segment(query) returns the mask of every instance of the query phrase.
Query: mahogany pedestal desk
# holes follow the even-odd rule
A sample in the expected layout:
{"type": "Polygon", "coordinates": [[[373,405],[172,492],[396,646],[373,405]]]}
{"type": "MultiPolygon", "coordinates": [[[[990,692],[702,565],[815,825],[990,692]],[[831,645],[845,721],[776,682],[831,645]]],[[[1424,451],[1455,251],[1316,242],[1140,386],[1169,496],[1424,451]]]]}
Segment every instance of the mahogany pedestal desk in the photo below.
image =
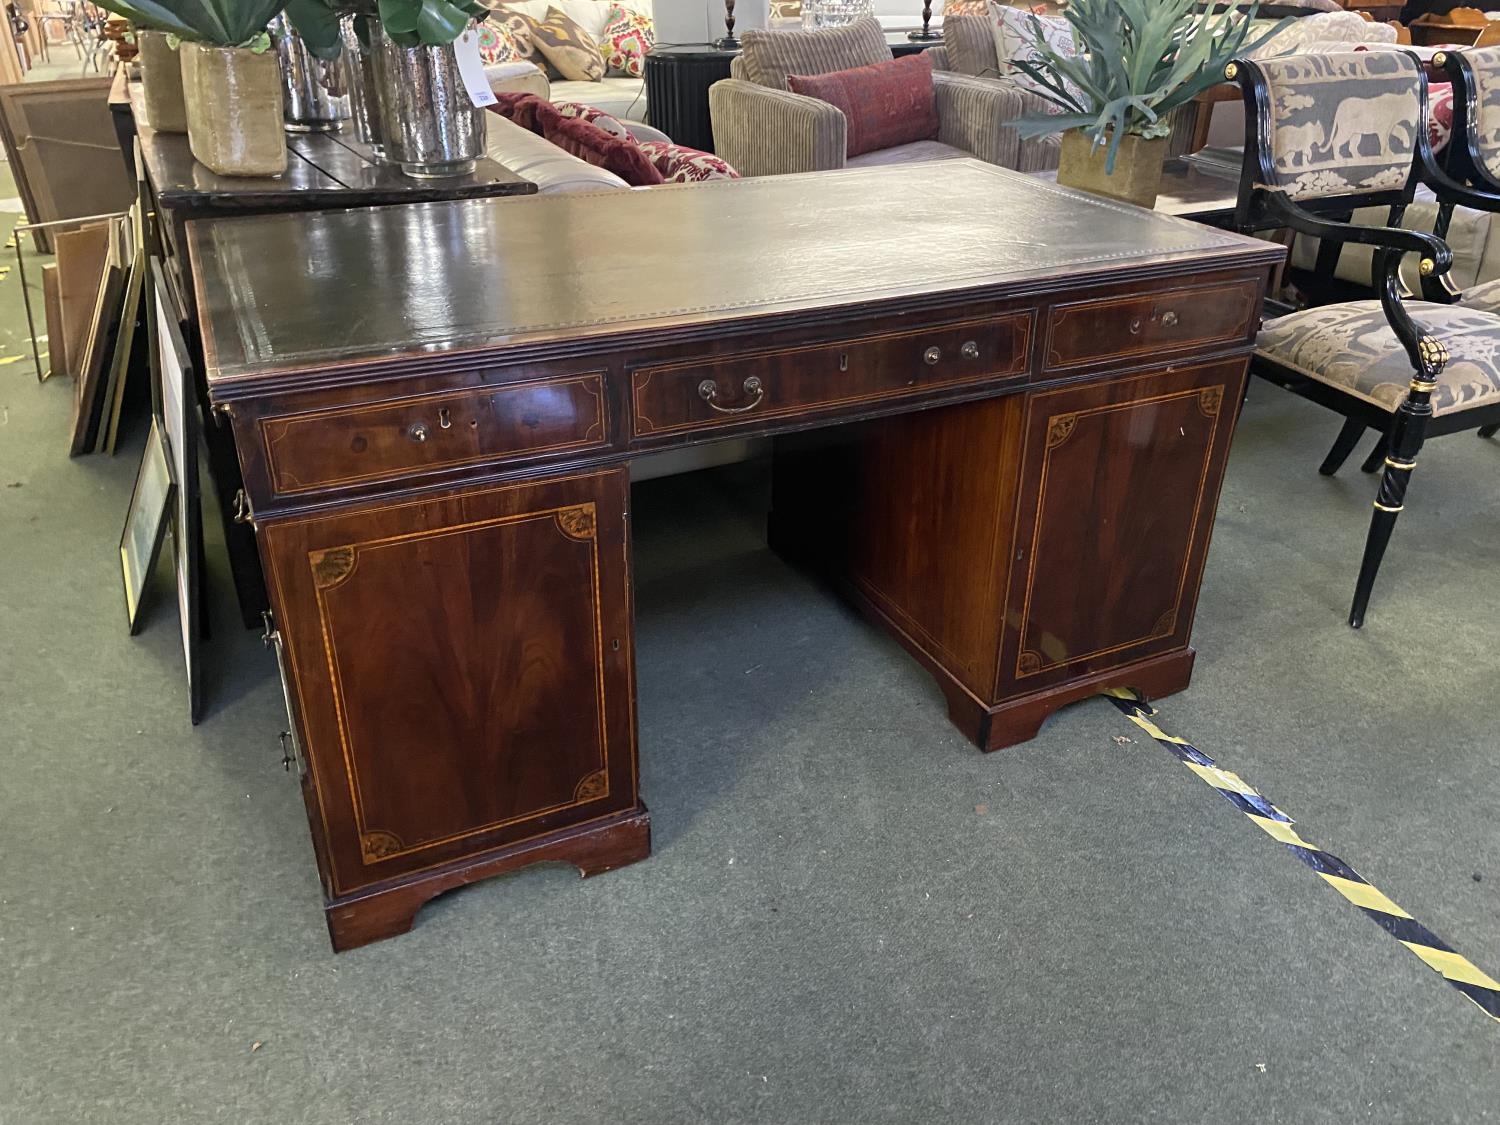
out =
{"type": "Polygon", "coordinates": [[[1055,708],[1114,685],[1163,696],[1188,685],[1194,607],[1264,288],[1283,248],[1101,200],[976,162],[950,162],[647,189],[197,221],[188,227],[211,400],[231,420],[275,616],[267,640],[278,650],[333,944],[341,950],[406,931],[423,903],[442,891],[539,860],[569,861],[588,876],[647,856],[650,820],[638,793],[628,461],[635,455],[754,434],[777,435],[772,545],[827,572],[936,677],[955,723],[986,751],[1027,740],[1055,708]],[[740,244],[725,247],[723,215],[733,214],[740,244]]]}

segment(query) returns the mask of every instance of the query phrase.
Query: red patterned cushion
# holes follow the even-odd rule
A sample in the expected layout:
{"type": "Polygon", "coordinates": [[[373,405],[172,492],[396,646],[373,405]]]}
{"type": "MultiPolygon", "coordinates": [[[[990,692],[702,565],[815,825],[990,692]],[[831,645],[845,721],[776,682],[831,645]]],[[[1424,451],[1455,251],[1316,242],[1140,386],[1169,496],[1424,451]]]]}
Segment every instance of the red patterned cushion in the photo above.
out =
{"type": "Polygon", "coordinates": [[[678,183],[740,178],[738,173],[724,160],[715,155],[665,141],[642,141],[637,145],[649,158],[667,183],[678,183]]]}
{"type": "Polygon", "coordinates": [[[1453,91],[1451,83],[1440,83],[1429,86],[1429,105],[1428,126],[1431,148],[1435,154],[1442,152],[1451,139],[1453,128],[1453,91]]]}
{"type": "Polygon", "coordinates": [[[496,103],[486,108],[498,115],[533,133],[542,134],[538,114],[539,107],[546,106],[550,108],[550,103],[536,95],[528,92],[507,91],[496,93],[496,103]]]}
{"type": "Polygon", "coordinates": [[[604,27],[598,37],[608,76],[643,77],[645,56],[655,45],[654,29],[651,17],[616,4],[610,7],[604,27]]]}
{"type": "Polygon", "coordinates": [[[544,139],[585,162],[616,174],[632,187],[649,186],[663,183],[664,179],[650,159],[633,141],[613,136],[597,126],[576,118],[565,116],[548,103],[543,103],[536,111],[544,139]]]}
{"type": "Polygon", "coordinates": [[[563,116],[579,119],[595,126],[614,136],[629,140],[633,139],[627,127],[617,118],[594,107],[572,102],[554,102],[554,106],[563,116]]]}
{"type": "Polygon", "coordinates": [[[865,66],[816,76],[788,76],[789,90],[835,105],[847,119],[847,156],[853,156],[935,137],[939,129],[933,88],[931,59],[924,53],[865,66]]]}

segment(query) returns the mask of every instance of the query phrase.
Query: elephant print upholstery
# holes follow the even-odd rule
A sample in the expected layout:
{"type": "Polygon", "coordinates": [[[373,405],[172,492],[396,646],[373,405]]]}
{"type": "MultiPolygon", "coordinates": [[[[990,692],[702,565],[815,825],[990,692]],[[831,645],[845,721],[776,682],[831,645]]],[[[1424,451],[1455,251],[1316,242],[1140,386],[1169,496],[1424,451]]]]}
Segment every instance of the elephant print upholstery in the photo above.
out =
{"type": "Polygon", "coordinates": [[[1463,57],[1468,63],[1474,79],[1477,107],[1474,117],[1477,145],[1477,155],[1485,170],[1491,177],[1500,179],[1500,47],[1463,50],[1463,57]]]}
{"type": "MultiPolygon", "coordinates": [[[[1265,76],[1271,100],[1271,156],[1277,182],[1263,186],[1286,192],[1293,200],[1400,189],[1412,171],[1420,114],[1419,74],[1417,61],[1399,51],[1367,51],[1296,56],[1261,60],[1256,63],[1265,76]]],[[[1500,131],[1500,103],[1496,106],[1496,128],[1500,131]]]]}

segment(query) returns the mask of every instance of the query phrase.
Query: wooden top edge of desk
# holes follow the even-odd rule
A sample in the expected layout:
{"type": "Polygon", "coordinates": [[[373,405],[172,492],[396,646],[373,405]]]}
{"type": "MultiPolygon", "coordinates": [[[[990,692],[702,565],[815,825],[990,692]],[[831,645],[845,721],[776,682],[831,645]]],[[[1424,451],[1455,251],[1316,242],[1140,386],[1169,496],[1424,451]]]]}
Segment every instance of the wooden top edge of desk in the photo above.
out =
{"type": "Polygon", "coordinates": [[[891,302],[945,304],[1042,292],[1085,276],[1123,280],[1180,271],[1188,261],[1207,269],[1274,264],[1284,254],[1282,247],[1080,193],[975,161],[955,161],[620,191],[414,205],[409,207],[194,221],[188,226],[209,379],[215,397],[234,398],[271,378],[288,389],[299,374],[340,372],[351,379],[403,358],[497,353],[514,359],[650,329],[656,332],[740,319],[757,321],[891,302]],[[600,237],[623,230],[631,239],[600,237]]]}

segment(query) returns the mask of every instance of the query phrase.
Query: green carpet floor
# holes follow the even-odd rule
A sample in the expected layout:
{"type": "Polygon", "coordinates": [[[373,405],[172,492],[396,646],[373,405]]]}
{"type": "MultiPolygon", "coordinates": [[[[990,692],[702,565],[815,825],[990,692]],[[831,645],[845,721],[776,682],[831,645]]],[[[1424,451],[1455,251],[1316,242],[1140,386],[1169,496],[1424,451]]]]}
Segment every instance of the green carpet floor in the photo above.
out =
{"type": "MultiPolygon", "coordinates": [[[[126,636],[116,545],[143,432],[136,418],[119,457],[65,457],[71,385],[35,382],[28,362],[0,366],[0,1114],[2,1125],[597,1122],[1481,1122],[1500,1116],[1500,1028],[1100,699],[1066,709],[1030,745],[982,757],[948,726],[936,687],[895,645],[763,548],[760,476],[743,468],[638,485],[640,731],[644,795],[655,816],[651,860],[583,883],[569,867],[534,868],[438,899],[408,936],[336,957],[330,951],[296,782],[278,766],[281,704],[271,656],[234,622],[222,552],[212,543],[211,713],[197,729],[187,723],[175,606],[162,583],[141,637],[126,636]]],[[[1354,465],[1332,481],[1314,472],[1337,420],[1273,388],[1255,386],[1237,438],[1199,612],[1195,685],[1161,704],[1161,725],[1196,742],[1296,817],[1303,835],[1342,857],[1491,974],[1500,975],[1500,725],[1494,700],[1500,661],[1500,443],[1451,436],[1426,451],[1362,633],[1343,625],[1373,489],[1354,465]]],[[[0,357],[26,353],[15,271],[0,280],[0,357]]]]}

